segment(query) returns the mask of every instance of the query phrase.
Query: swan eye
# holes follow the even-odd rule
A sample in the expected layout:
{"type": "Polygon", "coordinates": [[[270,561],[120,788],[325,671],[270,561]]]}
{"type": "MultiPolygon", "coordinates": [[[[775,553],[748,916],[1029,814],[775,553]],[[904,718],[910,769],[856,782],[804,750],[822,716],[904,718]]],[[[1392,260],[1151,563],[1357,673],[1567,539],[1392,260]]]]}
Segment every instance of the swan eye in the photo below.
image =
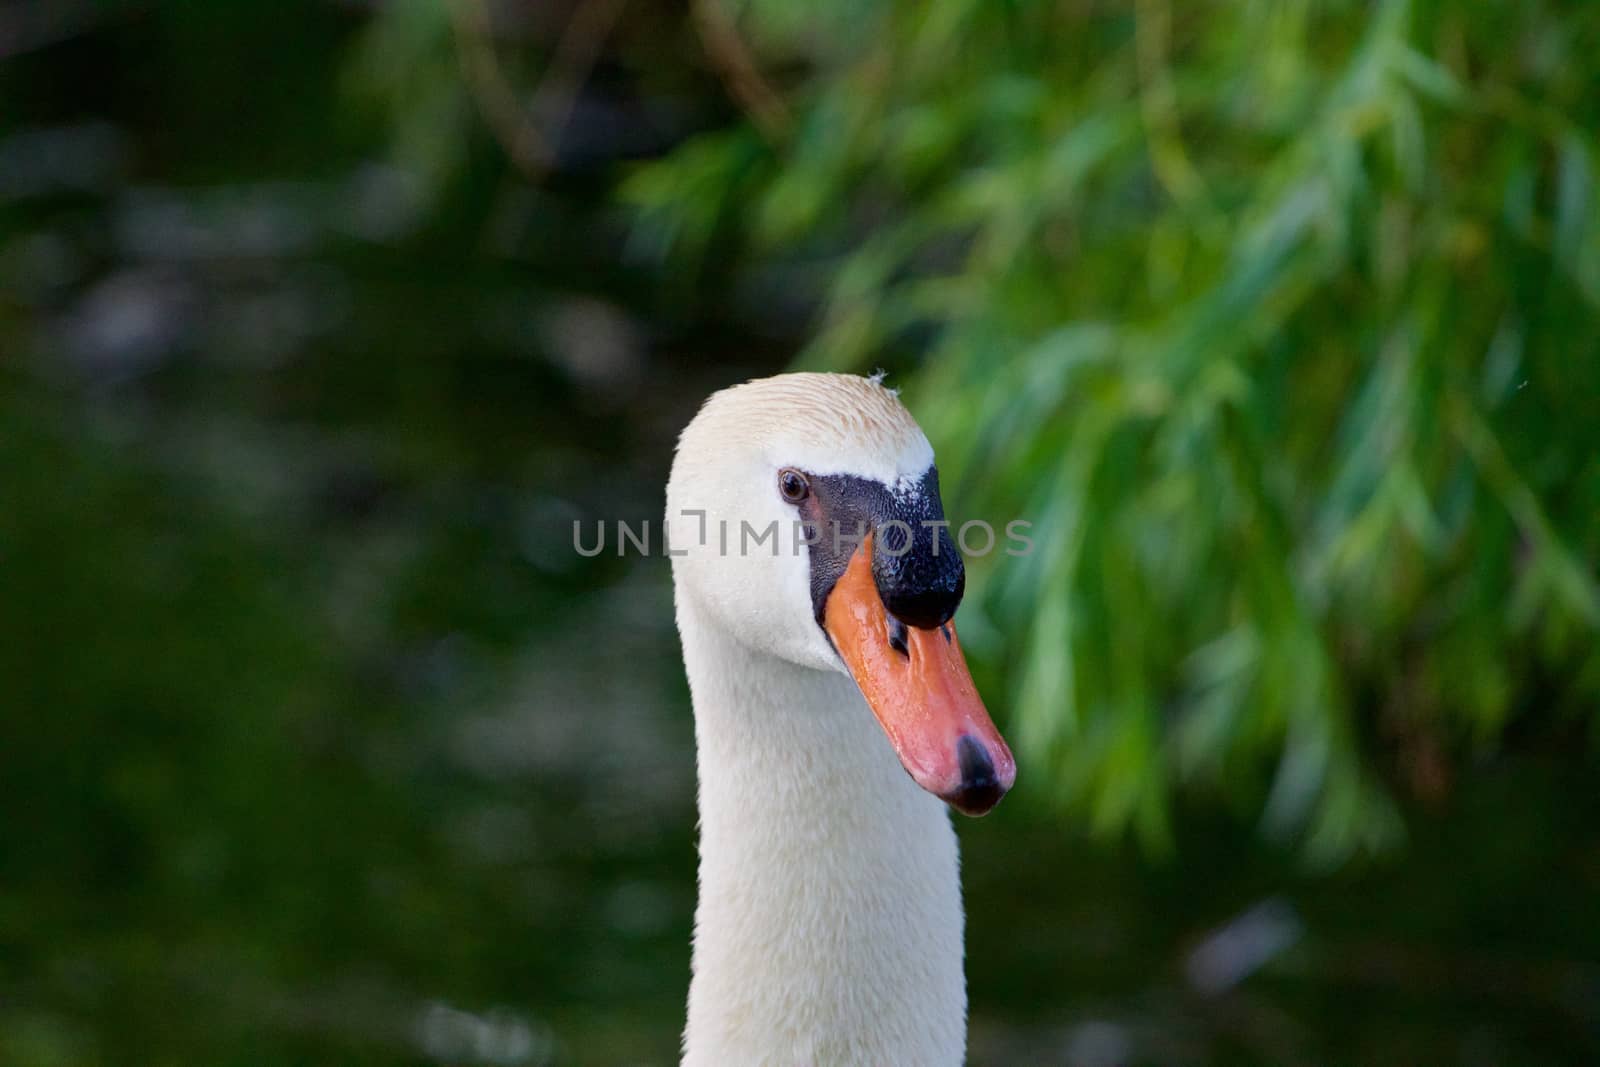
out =
{"type": "Polygon", "coordinates": [[[781,495],[790,503],[798,503],[806,498],[809,493],[809,483],[804,475],[792,469],[784,469],[779,474],[779,486],[781,495]]]}

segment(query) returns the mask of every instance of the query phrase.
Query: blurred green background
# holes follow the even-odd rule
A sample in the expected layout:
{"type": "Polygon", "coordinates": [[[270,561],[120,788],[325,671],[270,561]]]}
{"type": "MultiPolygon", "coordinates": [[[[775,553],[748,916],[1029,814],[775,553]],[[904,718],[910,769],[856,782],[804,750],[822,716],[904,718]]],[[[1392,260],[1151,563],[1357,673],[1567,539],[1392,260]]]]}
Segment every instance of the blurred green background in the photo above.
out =
{"type": "Polygon", "coordinates": [[[694,893],[692,732],[663,559],[574,554],[572,520],[657,518],[674,435],[712,389],[792,366],[888,371],[937,447],[952,516],[1034,522],[1034,554],[973,560],[961,631],[989,705],[1019,751],[1020,789],[989,819],[963,821],[974,1064],[1576,1064],[1600,1062],[1600,190],[1600,4],[1372,2],[585,0],[10,0],[0,23],[0,1064],[666,1064],[676,1061],[694,893]]]}

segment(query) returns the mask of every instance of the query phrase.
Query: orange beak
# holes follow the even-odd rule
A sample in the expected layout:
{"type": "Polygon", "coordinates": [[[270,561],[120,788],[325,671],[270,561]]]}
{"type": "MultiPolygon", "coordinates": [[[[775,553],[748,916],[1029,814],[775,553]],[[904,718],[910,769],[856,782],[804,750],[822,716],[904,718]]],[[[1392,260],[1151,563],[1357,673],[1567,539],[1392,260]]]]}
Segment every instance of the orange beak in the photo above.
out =
{"type": "Polygon", "coordinates": [[[908,626],[887,612],[871,574],[872,538],[865,538],[827,598],[823,625],[908,772],[919,785],[967,815],[982,815],[994,807],[1015,782],[1015,760],[979,698],[960,647],[952,620],[932,630],[908,626]]]}

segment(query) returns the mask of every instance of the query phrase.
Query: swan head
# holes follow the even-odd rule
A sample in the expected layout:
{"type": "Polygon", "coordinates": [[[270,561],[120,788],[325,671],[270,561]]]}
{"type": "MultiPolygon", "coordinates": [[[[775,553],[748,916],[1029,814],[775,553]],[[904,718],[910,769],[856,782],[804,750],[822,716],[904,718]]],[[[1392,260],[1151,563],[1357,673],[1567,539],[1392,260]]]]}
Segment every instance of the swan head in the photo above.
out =
{"type": "Polygon", "coordinates": [[[680,438],[668,486],[667,535],[679,595],[692,598],[701,616],[752,651],[853,678],[907,771],[919,785],[967,814],[984,814],[1015,782],[1015,761],[976,692],[956,635],[954,616],[964,589],[964,567],[944,518],[932,446],[894,393],[874,379],[835,374],[787,374],[738,385],[712,395],[680,438]]]}

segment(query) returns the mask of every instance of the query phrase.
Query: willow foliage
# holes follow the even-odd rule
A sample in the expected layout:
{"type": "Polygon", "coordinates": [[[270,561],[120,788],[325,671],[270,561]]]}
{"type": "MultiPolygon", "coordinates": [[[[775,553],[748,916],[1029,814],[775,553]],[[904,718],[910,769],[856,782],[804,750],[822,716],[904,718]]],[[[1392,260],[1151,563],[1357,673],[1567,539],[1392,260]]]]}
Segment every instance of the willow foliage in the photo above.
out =
{"type": "Polygon", "coordinates": [[[1021,754],[1025,779],[1109,833],[1132,827],[1153,843],[1168,837],[1173,787],[1183,784],[1251,812],[1325,861],[1383,845],[1399,835],[1396,794],[1439,795],[1460,765],[1495,753],[1513,722],[1592,740],[1600,685],[1600,196],[1600,9],[1591,3],[995,3],[982,0],[800,5],[761,0],[737,9],[738,29],[787,108],[763,139],[753,123],[700,136],[636,172],[624,191],[640,210],[635,247],[678,269],[734,242],[747,275],[827,280],[807,364],[854,369],[908,362],[907,395],[941,452],[947,496],[957,516],[1032,520],[1035,552],[979,561],[962,624],[1021,754]]]}

